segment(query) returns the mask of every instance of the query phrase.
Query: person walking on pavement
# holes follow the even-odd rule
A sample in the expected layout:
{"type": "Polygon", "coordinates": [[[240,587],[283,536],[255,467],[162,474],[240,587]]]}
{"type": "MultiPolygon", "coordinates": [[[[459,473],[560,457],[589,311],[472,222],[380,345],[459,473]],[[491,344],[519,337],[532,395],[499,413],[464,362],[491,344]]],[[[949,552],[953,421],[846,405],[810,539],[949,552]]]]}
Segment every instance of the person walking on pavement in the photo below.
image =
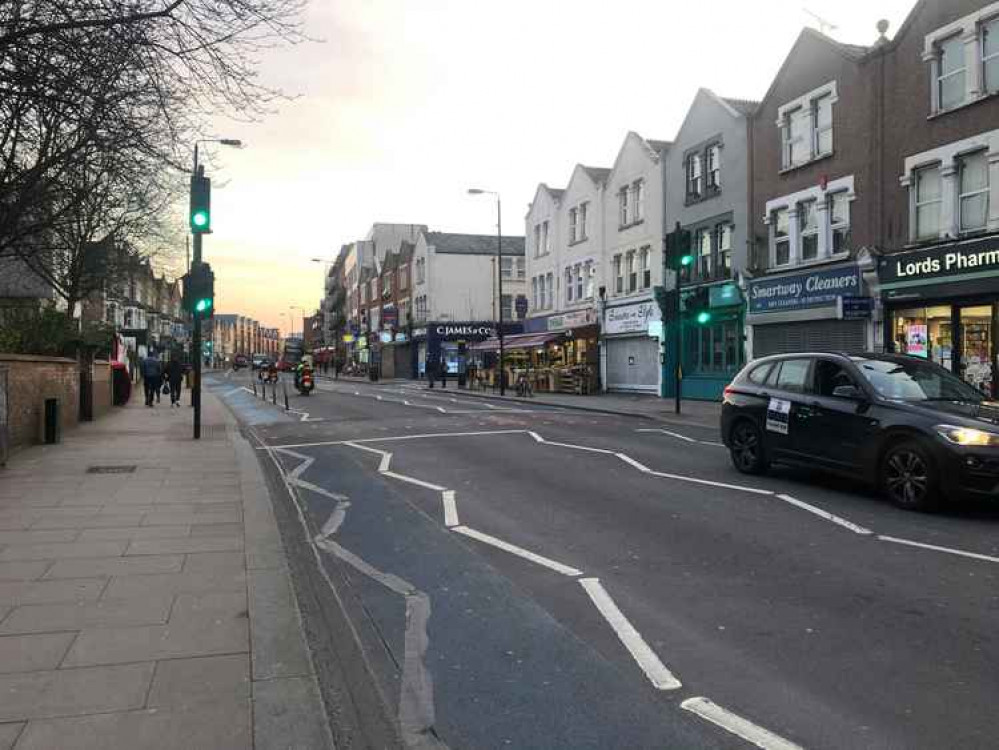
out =
{"type": "Polygon", "coordinates": [[[439,369],[442,389],[446,389],[447,385],[448,365],[446,358],[446,355],[442,354],[441,359],[439,365],[439,369]]]}
{"type": "Polygon", "coordinates": [[[426,370],[425,374],[429,382],[429,388],[432,389],[434,388],[434,384],[436,377],[435,369],[435,365],[432,360],[428,359],[425,366],[426,370]]]}
{"type": "Polygon", "coordinates": [[[180,397],[183,378],[183,367],[179,356],[173,356],[167,364],[166,369],[165,378],[169,386],[170,398],[172,407],[180,407],[180,397]]]}
{"type": "Polygon", "coordinates": [[[152,407],[154,398],[156,398],[162,383],[162,366],[154,351],[150,350],[146,358],[142,360],[141,366],[146,404],[147,407],[152,407]]]}

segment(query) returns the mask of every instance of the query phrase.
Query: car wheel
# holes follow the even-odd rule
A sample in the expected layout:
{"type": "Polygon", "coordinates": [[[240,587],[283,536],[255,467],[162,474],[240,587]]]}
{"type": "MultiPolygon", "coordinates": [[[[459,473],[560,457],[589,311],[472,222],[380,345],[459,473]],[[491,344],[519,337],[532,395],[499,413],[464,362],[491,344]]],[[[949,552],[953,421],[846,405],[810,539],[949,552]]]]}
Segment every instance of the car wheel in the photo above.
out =
{"type": "Polygon", "coordinates": [[[885,454],[882,462],[881,475],[882,489],[887,498],[899,507],[912,510],[929,510],[937,504],[938,498],[937,472],[926,448],[917,441],[907,440],[892,445],[885,454]]]}
{"type": "Polygon", "coordinates": [[[731,430],[729,444],[731,460],[738,471],[747,474],[762,474],[768,469],[769,463],[765,455],[762,435],[758,427],[751,421],[744,419],[737,422],[731,430]]]}

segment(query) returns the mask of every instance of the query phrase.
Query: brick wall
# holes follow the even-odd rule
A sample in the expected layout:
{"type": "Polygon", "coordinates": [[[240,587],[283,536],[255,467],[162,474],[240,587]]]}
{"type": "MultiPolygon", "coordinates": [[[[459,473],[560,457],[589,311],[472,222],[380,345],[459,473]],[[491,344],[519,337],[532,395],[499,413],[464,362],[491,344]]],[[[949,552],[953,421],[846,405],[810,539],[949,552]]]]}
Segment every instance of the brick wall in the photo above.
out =
{"type": "Polygon", "coordinates": [[[12,451],[41,441],[41,416],[44,411],[44,399],[57,397],[61,403],[62,426],[64,430],[74,427],[78,421],[79,397],[79,370],[77,362],[72,359],[9,354],[0,354],[0,368],[7,371],[7,417],[8,445],[12,451]]]}
{"type": "Polygon", "coordinates": [[[94,419],[98,419],[106,414],[112,408],[112,372],[109,361],[95,361],[93,367],[93,411],[94,419]]]}

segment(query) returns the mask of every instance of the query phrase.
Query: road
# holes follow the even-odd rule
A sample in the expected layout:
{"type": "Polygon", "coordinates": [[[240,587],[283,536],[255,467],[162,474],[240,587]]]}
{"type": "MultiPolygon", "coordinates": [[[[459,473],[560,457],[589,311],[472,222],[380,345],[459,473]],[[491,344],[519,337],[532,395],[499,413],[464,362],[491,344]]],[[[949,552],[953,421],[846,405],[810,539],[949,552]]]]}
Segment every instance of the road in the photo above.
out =
{"type": "Polygon", "coordinates": [[[926,516],[897,510],[861,486],[789,469],[752,479],[733,471],[713,429],[478,398],[419,386],[322,383],[319,393],[289,398],[293,413],[253,398],[246,374],[211,381],[279,469],[308,527],[297,543],[314,547],[323,566],[340,573],[337,596],[353,603],[374,670],[409,747],[504,748],[993,748],[998,727],[994,703],[999,691],[999,540],[999,508],[977,505],[926,516]]]}

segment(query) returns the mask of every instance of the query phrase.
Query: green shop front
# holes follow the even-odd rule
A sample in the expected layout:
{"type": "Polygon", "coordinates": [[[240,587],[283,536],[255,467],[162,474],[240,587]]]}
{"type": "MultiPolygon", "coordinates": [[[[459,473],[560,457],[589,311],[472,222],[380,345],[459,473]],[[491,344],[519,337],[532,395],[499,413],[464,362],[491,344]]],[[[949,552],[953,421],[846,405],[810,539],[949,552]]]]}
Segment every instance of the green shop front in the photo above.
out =
{"type": "Polygon", "coordinates": [[[938,245],[930,248],[888,254],[879,259],[878,270],[884,313],[884,350],[923,358],[941,365],[993,398],[999,398],[999,346],[999,238],[983,239],[938,245]]]}
{"type": "MultiPolygon", "coordinates": [[[[745,363],[744,340],[745,306],[743,297],[736,283],[727,281],[720,283],[682,288],[681,296],[680,338],[682,342],[681,353],[681,394],[684,399],[719,401],[724,388],[745,363]]],[[[666,344],[662,378],[662,395],[666,398],[675,398],[676,324],[674,320],[663,326],[666,344]]]]}

